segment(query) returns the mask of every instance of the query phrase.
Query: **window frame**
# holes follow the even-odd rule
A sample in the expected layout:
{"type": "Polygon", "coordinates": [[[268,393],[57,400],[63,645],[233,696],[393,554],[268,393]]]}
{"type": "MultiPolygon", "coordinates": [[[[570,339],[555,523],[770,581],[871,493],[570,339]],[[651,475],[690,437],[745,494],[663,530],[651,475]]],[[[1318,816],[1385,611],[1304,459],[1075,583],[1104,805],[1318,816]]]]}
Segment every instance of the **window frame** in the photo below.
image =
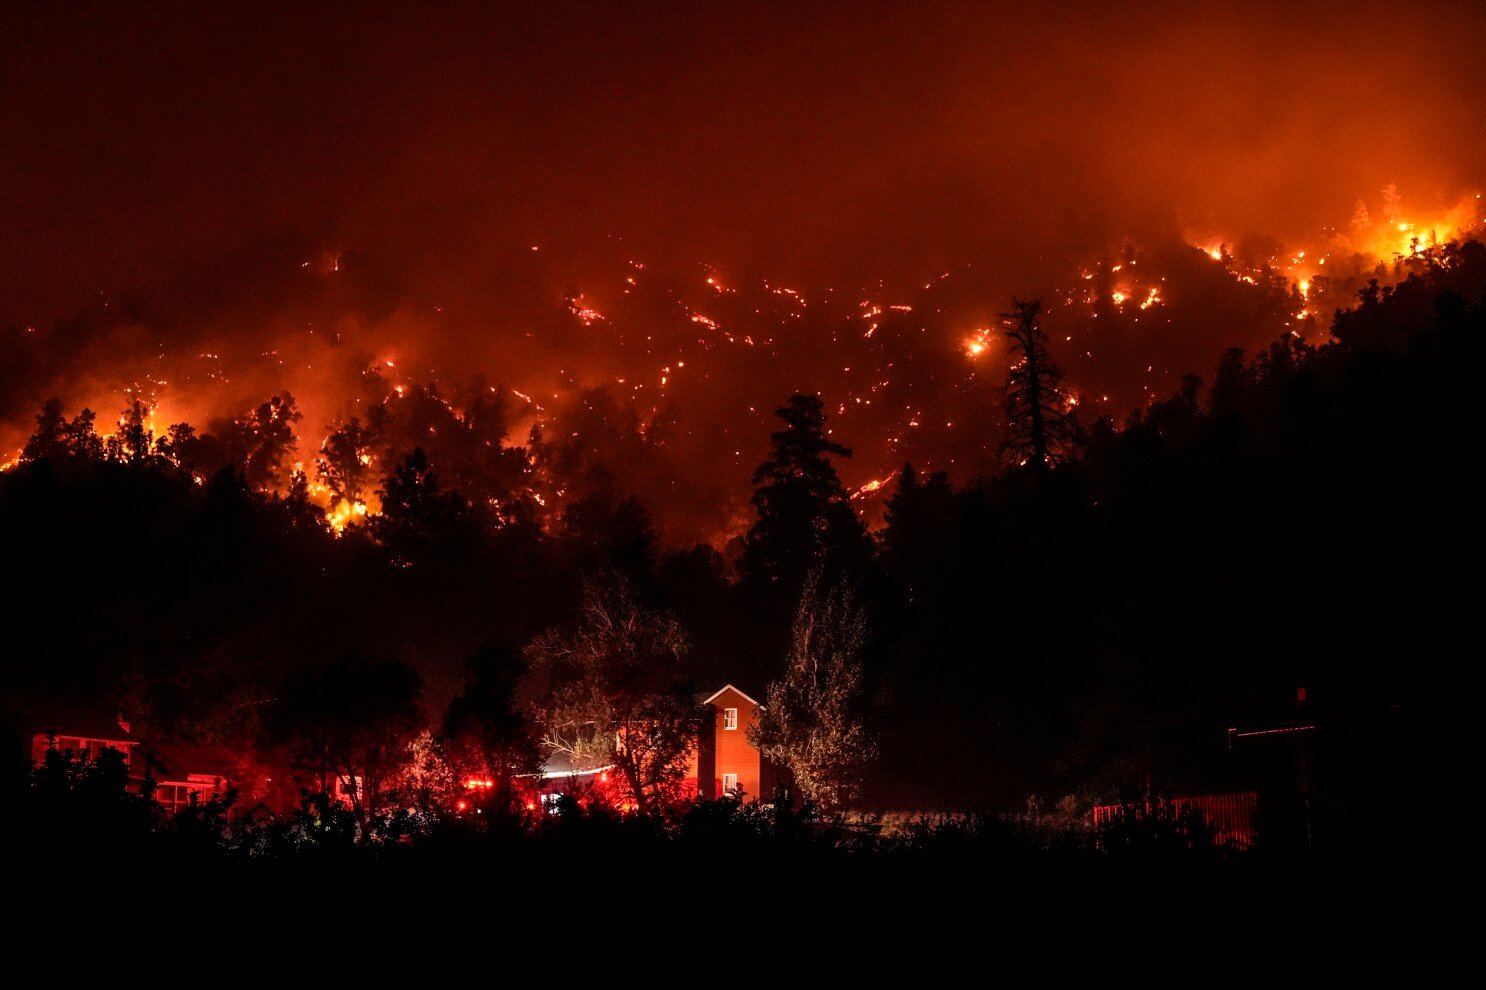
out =
{"type": "Polygon", "coordinates": [[[736,731],[738,726],[738,709],[735,707],[727,707],[723,709],[723,722],[722,726],[724,731],[736,731]]]}
{"type": "Polygon", "coordinates": [[[739,775],[736,773],[724,773],[722,776],[722,791],[724,795],[730,795],[739,785],[739,775]],[[731,785],[728,783],[731,778],[731,785]]]}

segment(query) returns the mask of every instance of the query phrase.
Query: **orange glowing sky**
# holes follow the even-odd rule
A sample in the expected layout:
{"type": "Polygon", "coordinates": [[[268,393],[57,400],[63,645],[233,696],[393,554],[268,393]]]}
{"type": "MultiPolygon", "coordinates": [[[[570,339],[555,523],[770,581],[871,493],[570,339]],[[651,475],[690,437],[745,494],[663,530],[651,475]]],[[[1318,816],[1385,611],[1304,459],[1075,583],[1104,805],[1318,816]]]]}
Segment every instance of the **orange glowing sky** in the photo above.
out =
{"type": "Polygon", "coordinates": [[[599,10],[587,5],[297,5],[242,11],[206,5],[13,9],[0,13],[0,332],[8,356],[0,375],[0,450],[13,452],[35,407],[50,394],[111,416],[131,385],[155,394],[162,419],[204,421],[289,387],[306,411],[301,453],[312,453],[328,424],[387,393],[365,373],[375,366],[387,384],[437,381],[450,394],[477,374],[522,393],[510,439],[519,443],[534,422],[578,434],[622,484],[645,493],[672,538],[708,537],[737,524],[774,407],[795,389],[820,390],[857,459],[843,472],[854,488],[884,479],[906,459],[969,476],[993,467],[1003,359],[994,333],[980,337],[1013,292],[1051,299],[1055,351],[1088,405],[1118,416],[1193,370],[1206,375],[1228,344],[1259,345],[1297,318],[1234,295],[1234,274],[1203,263],[1190,245],[1268,260],[1309,284],[1321,255],[1349,236],[1359,200],[1369,209],[1368,249],[1380,253],[1390,183],[1406,223],[1467,227],[1479,208],[1486,19],[1473,4],[1358,4],[1312,12],[1290,4],[1066,5],[1047,13],[1014,4],[744,4],[599,10]],[[632,412],[646,440],[638,457],[591,392],[597,388],[632,412]],[[1099,292],[1121,311],[1094,322],[1099,292]]]}

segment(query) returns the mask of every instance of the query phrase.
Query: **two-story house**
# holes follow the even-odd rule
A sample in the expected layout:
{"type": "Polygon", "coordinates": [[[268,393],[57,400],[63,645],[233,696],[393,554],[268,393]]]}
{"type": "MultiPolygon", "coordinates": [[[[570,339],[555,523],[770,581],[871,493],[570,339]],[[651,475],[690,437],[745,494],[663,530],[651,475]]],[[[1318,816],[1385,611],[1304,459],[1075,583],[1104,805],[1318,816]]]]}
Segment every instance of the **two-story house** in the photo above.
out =
{"type": "Polygon", "coordinates": [[[730,683],[701,700],[703,711],[695,761],[698,795],[704,799],[715,799],[726,796],[738,796],[746,800],[767,799],[772,795],[775,783],[772,769],[749,739],[749,729],[757,719],[761,704],[730,683]]]}

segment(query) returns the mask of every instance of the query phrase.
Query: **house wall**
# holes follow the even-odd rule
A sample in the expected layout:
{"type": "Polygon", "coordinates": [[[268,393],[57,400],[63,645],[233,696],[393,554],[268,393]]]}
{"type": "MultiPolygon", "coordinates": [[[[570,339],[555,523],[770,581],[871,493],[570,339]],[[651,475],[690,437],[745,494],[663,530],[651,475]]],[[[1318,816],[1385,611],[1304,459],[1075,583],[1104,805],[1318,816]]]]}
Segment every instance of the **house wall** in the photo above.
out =
{"type": "Polygon", "coordinates": [[[723,797],[723,778],[725,774],[737,774],[746,800],[756,800],[767,796],[763,789],[760,754],[748,741],[748,730],[757,716],[757,706],[731,687],[710,702],[710,726],[704,726],[704,737],[699,764],[700,783],[703,798],[723,797]],[[738,709],[737,729],[724,729],[724,712],[729,707],[738,709]],[[711,746],[707,745],[709,735],[711,746]]]}

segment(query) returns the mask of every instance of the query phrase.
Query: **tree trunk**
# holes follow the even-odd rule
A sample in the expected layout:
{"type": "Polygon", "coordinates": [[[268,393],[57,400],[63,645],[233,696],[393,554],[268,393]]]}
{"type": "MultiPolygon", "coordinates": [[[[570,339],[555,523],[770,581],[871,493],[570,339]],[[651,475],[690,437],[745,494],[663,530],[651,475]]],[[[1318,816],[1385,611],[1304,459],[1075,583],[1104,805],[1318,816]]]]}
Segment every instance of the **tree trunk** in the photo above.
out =
{"type": "Polygon", "coordinates": [[[1030,430],[1033,446],[1035,467],[1038,472],[1046,471],[1048,451],[1041,405],[1041,370],[1038,366],[1036,351],[1032,334],[1032,326],[1030,321],[1024,324],[1025,336],[1023,340],[1023,348],[1028,367],[1028,379],[1031,419],[1030,430]]]}

